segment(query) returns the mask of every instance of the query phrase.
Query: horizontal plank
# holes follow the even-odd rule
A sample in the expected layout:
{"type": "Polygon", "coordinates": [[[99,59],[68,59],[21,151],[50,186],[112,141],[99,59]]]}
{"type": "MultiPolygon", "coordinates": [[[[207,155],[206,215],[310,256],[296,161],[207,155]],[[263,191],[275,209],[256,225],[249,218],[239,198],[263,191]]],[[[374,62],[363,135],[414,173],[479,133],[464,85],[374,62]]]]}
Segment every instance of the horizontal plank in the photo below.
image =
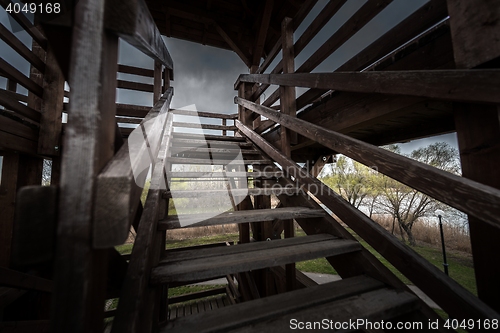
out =
{"type": "MultiPolygon", "coordinates": [[[[222,311],[213,312],[201,314],[184,318],[180,318],[170,322],[160,330],[161,333],[216,332],[230,331],[237,328],[261,322],[266,319],[273,318],[283,315],[297,312],[298,311],[353,296],[366,292],[379,289],[383,287],[382,283],[371,278],[362,276],[352,278],[311,287],[242,303],[226,308],[222,311]]],[[[289,323],[283,326],[289,329],[289,323]]]]}
{"type": "Polygon", "coordinates": [[[147,142],[136,140],[135,144],[126,144],[122,146],[97,177],[97,184],[94,215],[97,227],[94,228],[94,247],[99,248],[105,248],[122,244],[128,238],[130,225],[140,202],[140,198],[142,191],[141,185],[145,183],[146,171],[140,175],[133,173],[142,170],[142,166],[149,169],[150,158],[156,158],[160,149],[160,145],[165,128],[171,124],[172,118],[168,113],[169,106],[173,93],[173,89],[169,88],[155,105],[144,119],[142,124],[148,123],[147,142]]]}
{"type": "Polygon", "coordinates": [[[15,288],[29,290],[34,290],[46,292],[52,292],[53,288],[53,282],[49,280],[32,275],[13,270],[8,268],[0,267],[0,285],[15,288]]]}
{"type": "MultiPolygon", "coordinates": [[[[224,248],[219,247],[211,248],[210,251],[200,251],[196,249],[186,248],[185,250],[181,250],[171,253],[160,260],[160,264],[165,264],[187,260],[199,259],[211,257],[221,257],[225,255],[230,255],[248,252],[248,246],[241,247],[239,243],[237,246],[223,247],[224,248]]],[[[334,236],[327,234],[317,234],[311,236],[290,238],[285,241],[280,239],[278,242],[273,241],[273,248],[285,247],[289,247],[301,244],[308,244],[318,242],[337,240],[334,236]]],[[[251,248],[255,251],[259,251],[267,249],[269,245],[264,242],[252,242],[251,248]]]]}
{"type": "MultiPolygon", "coordinates": [[[[239,251],[243,252],[200,258],[164,263],[153,269],[151,276],[151,283],[155,284],[179,281],[179,282],[213,278],[223,275],[275,266],[322,257],[326,257],[354,252],[360,250],[360,245],[358,242],[338,239],[298,244],[295,242],[290,246],[284,245],[291,243],[288,238],[264,243],[267,245],[264,249],[254,250],[255,245],[250,243],[234,246],[234,248],[240,247],[239,251]]],[[[202,252],[208,253],[209,249],[202,252]]],[[[308,238],[309,236],[296,238],[308,238]]]]}
{"type": "MultiPolygon", "coordinates": [[[[303,171],[294,161],[284,155],[260,136],[247,127],[236,122],[239,129],[272,158],[289,172],[302,186],[314,189],[314,196],[322,203],[331,210],[345,223],[408,278],[447,312],[455,318],[465,319],[478,318],[499,318],[497,313],[468,291],[446,275],[438,268],[422,257],[360,211],[354,207],[340,196],[332,192],[330,188],[315,177],[303,171]]],[[[363,150],[363,154],[369,154],[367,150],[363,150]]],[[[421,175],[414,176],[417,180],[421,175]]]]}
{"type": "Polygon", "coordinates": [[[37,141],[34,141],[9,133],[0,130],[0,150],[15,151],[33,155],[37,154],[38,145],[37,141]]]}
{"type": "Polygon", "coordinates": [[[241,152],[244,155],[252,155],[261,154],[261,152],[257,150],[252,149],[248,149],[240,150],[242,149],[220,148],[204,148],[194,147],[196,148],[190,147],[171,147],[171,153],[173,154],[184,153],[182,154],[201,153],[209,153],[213,156],[218,156],[224,154],[229,154],[235,156],[241,152]]]}
{"type": "Polygon", "coordinates": [[[170,216],[165,219],[160,221],[158,226],[159,230],[166,230],[189,227],[195,227],[226,224],[255,222],[272,221],[278,219],[285,220],[299,218],[310,218],[321,217],[326,214],[324,210],[318,210],[302,207],[291,207],[289,208],[261,209],[239,211],[229,212],[225,212],[214,217],[212,213],[201,214],[183,215],[180,221],[178,216],[170,216]]]}
{"type": "Polygon", "coordinates": [[[18,70],[7,62],[2,58],[0,56],[0,73],[4,73],[7,77],[11,79],[15,82],[21,85],[36,95],[41,98],[43,97],[43,88],[18,70]]]}
{"type": "Polygon", "coordinates": [[[244,74],[239,77],[238,81],[253,83],[263,83],[279,85],[364,93],[376,93],[396,95],[404,95],[422,97],[461,102],[500,103],[500,70],[494,69],[475,69],[473,70],[447,70],[395,71],[347,72],[323,73],[264,74],[244,74]]]}
{"type": "Polygon", "coordinates": [[[144,118],[148,113],[151,109],[153,107],[147,106],[143,106],[127,104],[116,104],[116,115],[118,116],[137,117],[144,118]]]}
{"type": "Polygon", "coordinates": [[[284,176],[283,172],[279,171],[268,172],[266,171],[242,172],[180,172],[171,172],[167,172],[167,177],[172,178],[228,178],[232,177],[237,178],[245,177],[258,178],[280,178],[284,176]]]}
{"type": "MultiPolygon", "coordinates": [[[[289,195],[298,194],[301,190],[300,188],[282,187],[284,188],[260,188],[238,189],[231,189],[231,196],[243,196],[250,195],[254,196],[267,195],[283,195],[281,194],[289,195]]],[[[223,196],[228,195],[228,190],[177,190],[173,192],[175,198],[192,198],[208,196],[223,196]]],[[[164,198],[172,198],[172,191],[164,191],[164,198]]]]}
{"type": "Polygon", "coordinates": [[[106,2],[106,9],[105,28],[113,31],[130,44],[134,46],[144,53],[159,61],[169,69],[173,69],[173,62],[156,24],[144,0],[112,0],[106,2]]]}
{"type": "Polygon", "coordinates": [[[182,115],[200,117],[210,118],[225,119],[237,119],[238,115],[236,114],[225,114],[208,112],[198,111],[184,110],[176,109],[172,109],[171,112],[176,115],[182,115]]]}
{"type": "Polygon", "coordinates": [[[117,88],[132,90],[146,92],[152,92],[154,91],[154,87],[152,84],[148,84],[142,83],[123,80],[117,80],[117,88]]]}
{"type": "Polygon", "coordinates": [[[118,72],[128,74],[143,76],[150,77],[154,77],[154,70],[150,69],[143,68],[125,65],[119,64],[118,67],[118,72]]]}
{"type": "Polygon", "coordinates": [[[129,117],[125,117],[117,116],[116,119],[117,123],[124,123],[135,124],[139,124],[142,122],[143,118],[129,117]]]}
{"type": "Polygon", "coordinates": [[[224,130],[235,131],[237,127],[233,126],[222,125],[206,124],[191,123],[185,122],[174,122],[173,126],[175,127],[194,128],[201,129],[220,130],[224,130]]]}
{"type": "MultiPolygon", "coordinates": [[[[47,41],[46,37],[42,34],[40,30],[34,26],[28,18],[21,12],[17,13],[14,11],[9,15],[36,41],[45,51],[47,48],[47,41]]],[[[12,2],[9,0],[0,0],[0,4],[5,8],[12,2]]]]}
{"type": "Polygon", "coordinates": [[[187,165],[191,164],[226,165],[230,164],[234,165],[239,164],[251,165],[253,164],[258,165],[262,165],[262,164],[266,165],[274,163],[270,160],[262,159],[245,159],[237,161],[233,161],[232,159],[221,159],[205,158],[193,158],[175,157],[171,157],[167,159],[169,163],[174,164],[183,164],[187,165]]]}
{"type": "Polygon", "coordinates": [[[0,38],[26,60],[36,68],[42,73],[46,72],[45,71],[45,63],[37,56],[27,47],[12,33],[2,24],[0,22],[0,38]]]}
{"type": "Polygon", "coordinates": [[[28,96],[12,91],[2,89],[3,92],[13,98],[14,100],[26,103],[28,102],[28,96]]]}
{"type": "Polygon", "coordinates": [[[216,288],[207,290],[205,290],[198,292],[190,293],[178,296],[170,297],[168,300],[168,304],[173,304],[194,300],[201,298],[218,295],[221,294],[226,294],[226,290],[225,286],[220,288],[216,288]]]}
{"type": "Polygon", "coordinates": [[[18,97],[11,92],[7,91],[3,89],[0,89],[0,105],[2,105],[8,109],[14,111],[20,115],[25,117],[38,123],[40,122],[41,116],[40,112],[33,109],[18,101],[18,97]]]}
{"type": "Polygon", "coordinates": [[[198,139],[178,138],[174,138],[172,142],[173,142],[173,146],[182,147],[204,147],[208,146],[212,147],[216,147],[235,148],[235,147],[248,148],[252,147],[252,144],[248,142],[225,141],[219,140],[212,140],[208,139],[208,140],[203,139],[199,140],[198,139]]]}
{"type": "MultiPolygon", "coordinates": [[[[479,183],[450,173],[386,150],[322,127],[291,116],[286,115],[271,109],[236,97],[237,101],[247,108],[267,117],[296,132],[325,146],[356,160],[361,163],[370,166],[377,166],[378,171],[453,207],[476,217],[496,228],[500,228],[500,190],[479,183]]],[[[240,128],[241,123],[237,122],[237,126],[240,128]]]]}
{"type": "Polygon", "coordinates": [[[16,120],[11,118],[4,115],[0,114],[0,130],[29,140],[37,142],[39,134],[38,128],[34,128],[34,126],[30,126],[25,123],[16,120]]]}
{"type": "Polygon", "coordinates": [[[185,138],[183,139],[204,140],[215,140],[226,141],[241,142],[245,141],[245,138],[241,137],[229,136],[202,134],[196,134],[184,133],[174,132],[173,135],[173,139],[180,139],[185,138]]]}

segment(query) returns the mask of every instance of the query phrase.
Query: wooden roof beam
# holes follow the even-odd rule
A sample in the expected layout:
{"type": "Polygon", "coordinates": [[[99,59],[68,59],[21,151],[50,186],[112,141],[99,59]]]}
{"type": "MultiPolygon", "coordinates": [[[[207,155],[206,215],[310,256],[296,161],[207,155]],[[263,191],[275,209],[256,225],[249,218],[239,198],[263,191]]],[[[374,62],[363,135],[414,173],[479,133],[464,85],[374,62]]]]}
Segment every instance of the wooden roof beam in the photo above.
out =
{"type": "Polygon", "coordinates": [[[259,29],[256,36],[256,41],[254,50],[253,55],[253,60],[252,64],[255,66],[259,66],[260,60],[262,56],[267,35],[269,27],[271,17],[274,5],[274,0],[269,0],[265,2],[264,10],[263,10],[259,29]]]}
{"type": "Polygon", "coordinates": [[[247,66],[247,67],[251,67],[251,63],[249,59],[249,58],[230,36],[227,33],[217,22],[213,21],[213,24],[216,30],[231,48],[241,59],[247,66]]]}

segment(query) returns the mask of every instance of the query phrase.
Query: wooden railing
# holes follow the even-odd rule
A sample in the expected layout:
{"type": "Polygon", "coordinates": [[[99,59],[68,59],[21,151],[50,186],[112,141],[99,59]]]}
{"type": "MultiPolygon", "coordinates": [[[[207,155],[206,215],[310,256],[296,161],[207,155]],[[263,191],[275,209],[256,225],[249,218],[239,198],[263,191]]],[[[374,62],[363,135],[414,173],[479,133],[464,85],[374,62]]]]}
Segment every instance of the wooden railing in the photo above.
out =
{"type": "MultiPolygon", "coordinates": [[[[379,172],[387,175],[455,208],[485,221],[495,228],[500,228],[500,190],[476,182],[438,169],[344,135],[237,96],[234,101],[242,108],[242,116],[236,125],[240,131],[248,137],[306,188],[315,188],[310,193],[319,200],[437,303],[454,318],[466,319],[475,318],[498,318],[498,314],[408,247],[404,245],[360,211],[356,209],[318,180],[298,167],[296,163],[269,143],[245,124],[245,119],[255,118],[247,113],[252,112],[265,117],[288,129],[293,131],[368,166],[377,166],[379,172]]],[[[390,94],[407,94],[451,100],[485,101],[498,104],[500,93],[498,83],[489,87],[490,82],[498,82],[500,72],[495,70],[471,70],[467,71],[425,72],[378,72],[362,73],[241,75],[236,85],[242,91],[249,91],[239,86],[251,83],[274,84],[324,89],[345,90],[360,92],[382,92],[390,94]],[[426,88],[415,89],[415,85],[421,78],[435,89],[426,88]],[[374,85],[375,80],[384,80],[393,79],[390,85],[374,85]],[[485,78],[489,84],[481,84],[485,78]],[[477,87],[470,82],[477,82],[477,87]]]]}

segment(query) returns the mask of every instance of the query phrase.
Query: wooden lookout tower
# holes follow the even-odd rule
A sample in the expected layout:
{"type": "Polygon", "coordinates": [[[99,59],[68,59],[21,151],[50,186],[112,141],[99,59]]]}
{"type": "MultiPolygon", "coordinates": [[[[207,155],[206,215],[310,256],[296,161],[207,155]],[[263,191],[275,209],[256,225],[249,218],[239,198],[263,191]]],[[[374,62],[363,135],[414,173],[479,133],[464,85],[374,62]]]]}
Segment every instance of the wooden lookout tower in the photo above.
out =
{"type": "MultiPolygon", "coordinates": [[[[438,314],[410,290],[407,285],[361,244],[367,243],[454,319],[476,323],[468,330],[479,331],[500,321],[500,268],[498,264],[500,233],[500,33],[500,5],[497,0],[429,0],[404,18],[391,17],[391,8],[412,0],[112,0],[36,1],[0,0],[11,26],[1,25],[0,87],[0,153],[2,157],[0,193],[0,332],[76,333],[103,332],[291,332],[291,322],[345,322],[363,320],[395,324],[421,322],[425,331],[433,331],[428,325],[437,321],[439,331],[448,331],[438,314]],[[474,295],[323,184],[317,176],[333,154],[343,154],[468,215],[478,297],[474,295]],[[173,94],[185,88],[174,85],[175,64],[164,42],[171,37],[235,52],[249,70],[234,79],[234,114],[171,109],[173,94]],[[379,146],[456,132],[463,176],[453,174],[388,151],[379,146]],[[215,244],[166,250],[167,234],[173,229],[237,223],[240,237],[237,244],[215,244]],[[322,64],[382,17],[394,24],[336,67],[325,70],[322,64]],[[294,267],[296,262],[325,257],[342,280],[318,285],[294,267]],[[155,61],[151,69],[118,63],[118,45],[120,38],[155,61]],[[169,289],[220,278],[226,279],[226,288],[169,298],[169,289]],[[149,107],[117,102],[117,91],[151,92],[153,98],[149,107]],[[227,196],[229,206],[216,214],[196,211],[197,202],[217,203],[218,196],[227,196]],[[131,254],[121,255],[115,248],[125,242],[131,229],[137,234],[131,254]],[[192,207],[190,216],[170,208],[178,199],[192,207]],[[48,160],[51,166],[50,186],[42,186],[42,168],[48,160]],[[174,187],[178,179],[199,184],[189,188],[174,187]],[[28,69],[3,59],[7,51],[28,69]],[[323,29],[332,19],[339,23],[330,32],[323,29]],[[295,221],[307,235],[295,237],[295,221]],[[119,305],[110,311],[105,305],[114,298],[119,305]],[[150,187],[145,200],[140,201],[146,181],[150,187]],[[192,134],[193,126],[211,133],[192,134]],[[207,301],[193,302],[198,298],[216,295],[207,301]],[[178,116],[203,121],[178,121],[178,116]],[[314,40],[321,33],[325,42],[314,40]]],[[[384,329],[348,326],[345,331],[379,332],[384,329]]]]}

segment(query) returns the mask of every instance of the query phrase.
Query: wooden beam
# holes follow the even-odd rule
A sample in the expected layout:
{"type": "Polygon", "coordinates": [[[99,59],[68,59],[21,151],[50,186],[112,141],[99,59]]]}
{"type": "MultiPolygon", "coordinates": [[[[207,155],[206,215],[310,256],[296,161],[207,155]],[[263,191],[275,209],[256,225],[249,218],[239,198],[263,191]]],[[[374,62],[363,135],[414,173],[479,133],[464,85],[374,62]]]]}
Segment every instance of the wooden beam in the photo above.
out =
{"type": "Polygon", "coordinates": [[[14,111],[20,115],[25,117],[36,122],[40,122],[41,117],[41,113],[28,106],[18,101],[18,97],[11,92],[1,89],[0,90],[0,104],[4,106],[8,109],[14,111]]]}
{"type": "MultiPolygon", "coordinates": [[[[291,174],[295,178],[315,197],[338,216],[342,221],[348,225],[377,251],[442,307],[445,311],[455,318],[459,319],[498,318],[498,313],[493,310],[445,274],[435,266],[423,258],[410,248],[406,246],[363,213],[355,208],[319,180],[307,173],[292,160],[282,154],[261,137],[250,129],[237,121],[236,126],[259,147],[291,174]]],[[[452,182],[445,185],[453,187],[452,182]]],[[[358,146],[352,148],[357,150],[358,146]]]]}
{"type": "Polygon", "coordinates": [[[453,101],[488,103],[500,103],[500,70],[494,69],[476,70],[390,71],[356,72],[316,73],[274,74],[241,74],[236,84],[237,85],[241,82],[275,84],[280,85],[366,93],[375,93],[414,96],[453,101]]]}
{"type": "Polygon", "coordinates": [[[0,24],[0,36],[3,41],[13,49],[21,56],[31,64],[43,73],[45,70],[45,63],[29,49],[12,33],[2,24],[0,24]]]}
{"type": "Polygon", "coordinates": [[[39,85],[31,80],[18,70],[7,62],[2,58],[0,58],[0,73],[4,73],[8,78],[13,80],[27,89],[39,97],[43,97],[43,88],[39,85]]]}
{"type": "Polygon", "coordinates": [[[265,1],[264,7],[260,21],[259,29],[258,29],[254,45],[255,44],[253,52],[253,58],[252,65],[259,66],[268,32],[269,25],[274,5],[274,0],[265,1]]]}
{"type": "MultiPolygon", "coordinates": [[[[497,143],[500,135],[500,112],[497,106],[491,106],[455,104],[455,118],[463,177],[500,189],[500,179],[497,168],[500,157],[500,148],[497,143]]],[[[494,296],[500,294],[500,287],[494,277],[500,275],[500,267],[491,264],[490,257],[499,255],[498,242],[500,231],[486,223],[486,221],[473,216],[469,216],[470,235],[478,295],[480,299],[500,313],[500,300],[494,296]]]]}
{"type": "Polygon", "coordinates": [[[212,23],[217,31],[220,35],[226,42],[231,48],[241,59],[247,66],[247,67],[251,67],[251,63],[248,57],[243,51],[236,43],[226,32],[217,22],[213,21],[212,23]]]}
{"type": "Polygon", "coordinates": [[[0,285],[8,286],[14,288],[30,290],[35,290],[45,292],[53,292],[53,282],[50,280],[44,279],[34,275],[27,274],[14,270],[6,268],[0,267],[0,285]]]}
{"type": "MultiPolygon", "coordinates": [[[[235,97],[235,101],[245,107],[296,131],[300,134],[358,161],[363,164],[370,166],[377,166],[379,171],[407,185],[462,211],[487,220],[488,224],[496,228],[500,228],[500,190],[475,182],[386,150],[349,137],[339,133],[278,112],[266,107],[235,97]]],[[[237,121],[236,126],[240,129],[237,121]]]]}
{"type": "MultiPolygon", "coordinates": [[[[37,44],[41,45],[42,48],[45,49],[47,48],[47,41],[46,37],[42,34],[38,28],[34,26],[31,22],[22,12],[17,12],[13,11],[9,15],[30,35],[37,44]]],[[[5,10],[9,4],[14,3],[9,0],[0,0],[0,3],[5,10]]]]}
{"type": "Polygon", "coordinates": [[[64,97],[64,85],[65,79],[53,51],[49,46],[47,53],[43,84],[44,96],[42,103],[42,108],[40,124],[40,132],[38,142],[38,154],[46,156],[59,156],[61,149],[62,116],[64,97]]]}
{"type": "Polygon", "coordinates": [[[121,73],[136,75],[148,77],[154,77],[154,70],[138,67],[131,66],[119,64],[118,67],[118,72],[121,73]]]}
{"type": "MultiPolygon", "coordinates": [[[[151,156],[157,156],[165,128],[170,128],[173,117],[167,115],[169,106],[173,93],[173,89],[169,88],[159,101],[154,106],[139,126],[147,137],[147,141],[135,142],[133,145],[127,144],[123,145],[102,171],[97,178],[97,191],[95,202],[94,219],[97,224],[94,230],[93,246],[97,248],[107,248],[122,244],[128,236],[131,223],[140,202],[139,200],[149,167],[151,156]],[[140,175],[133,172],[142,172],[140,175]],[[117,197],[122,198],[117,201],[117,197]]],[[[141,138],[137,137],[137,141],[141,138]]]]}
{"type": "Polygon", "coordinates": [[[151,107],[147,106],[143,106],[128,104],[116,104],[116,114],[120,116],[137,117],[144,118],[148,113],[151,109],[151,107]]]}
{"type": "Polygon", "coordinates": [[[174,122],[174,127],[193,128],[203,129],[218,130],[227,130],[232,131],[237,130],[235,126],[216,125],[210,124],[199,124],[195,123],[179,122],[174,122]]]}
{"type": "Polygon", "coordinates": [[[173,69],[173,62],[171,57],[159,31],[144,0],[111,0],[106,2],[106,11],[105,27],[110,30],[116,33],[127,42],[137,48],[142,52],[161,62],[166,68],[173,69]]]}
{"type": "Polygon", "coordinates": [[[117,80],[117,88],[146,92],[154,93],[154,85],[136,82],[123,80],[117,80]]]}
{"type": "Polygon", "coordinates": [[[162,92],[162,66],[161,62],[155,60],[154,65],[154,75],[153,96],[153,104],[154,104],[160,99],[162,92]]]}
{"type": "Polygon", "coordinates": [[[71,99],[69,120],[64,138],[61,172],[55,269],[55,291],[52,299],[53,305],[52,331],[83,333],[101,331],[104,318],[104,299],[107,276],[107,256],[105,252],[94,250],[92,246],[92,231],[95,225],[92,215],[93,211],[96,177],[99,171],[112,156],[114,151],[115,129],[115,100],[118,46],[118,37],[108,34],[104,29],[104,4],[97,0],[78,1],[75,7],[71,50],[70,75],[71,99]]]}
{"type": "Polygon", "coordinates": [[[471,0],[453,1],[447,0],[450,17],[450,22],[454,47],[455,60],[458,68],[473,68],[492,60],[500,57],[500,17],[500,9],[495,0],[484,0],[479,2],[471,0]]]}

